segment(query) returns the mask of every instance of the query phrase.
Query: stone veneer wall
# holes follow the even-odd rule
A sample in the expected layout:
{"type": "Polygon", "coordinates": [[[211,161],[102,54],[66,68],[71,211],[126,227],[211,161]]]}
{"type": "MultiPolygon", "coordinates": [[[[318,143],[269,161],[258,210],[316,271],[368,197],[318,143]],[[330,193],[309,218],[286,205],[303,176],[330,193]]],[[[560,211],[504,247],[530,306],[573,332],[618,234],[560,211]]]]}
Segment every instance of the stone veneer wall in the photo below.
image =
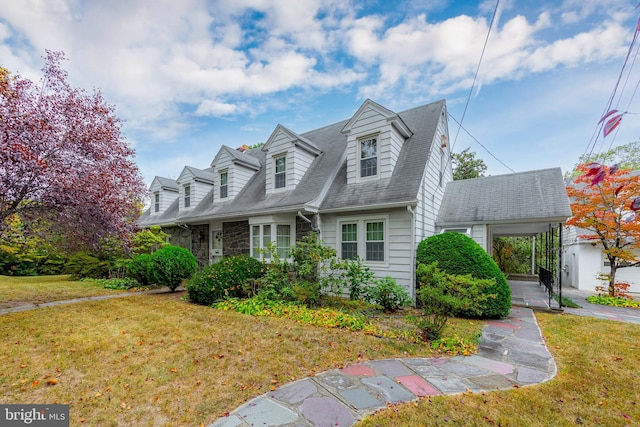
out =
{"type": "Polygon", "coordinates": [[[250,242],[250,229],[248,221],[236,221],[234,222],[227,222],[223,223],[223,256],[226,257],[245,254],[249,256],[251,247],[250,242]]]}
{"type": "Polygon", "coordinates": [[[183,247],[191,251],[197,259],[200,268],[201,268],[209,264],[209,228],[208,224],[201,225],[189,226],[189,228],[179,227],[167,227],[162,230],[169,235],[169,242],[171,245],[183,247]]]}
{"type": "MultiPolygon", "coordinates": [[[[311,224],[301,218],[296,215],[296,242],[300,241],[304,237],[312,232],[311,228],[311,224]]],[[[316,220],[312,217],[306,216],[313,221],[316,220]]]]}

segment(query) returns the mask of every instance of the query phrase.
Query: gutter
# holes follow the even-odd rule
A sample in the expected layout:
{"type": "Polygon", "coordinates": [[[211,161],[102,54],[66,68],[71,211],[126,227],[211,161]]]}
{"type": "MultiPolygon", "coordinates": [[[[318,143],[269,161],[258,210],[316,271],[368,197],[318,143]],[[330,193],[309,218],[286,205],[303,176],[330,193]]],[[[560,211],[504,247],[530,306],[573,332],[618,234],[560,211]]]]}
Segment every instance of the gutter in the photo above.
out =
{"type": "Polygon", "coordinates": [[[340,208],[326,209],[322,209],[320,213],[331,213],[352,212],[366,210],[384,209],[401,208],[405,208],[408,206],[417,206],[417,200],[410,200],[412,201],[396,202],[371,205],[352,206],[340,208]]]}
{"type": "Polygon", "coordinates": [[[415,304],[416,300],[416,293],[417,289],[416,276],[416,259],[417,251],[415,239],[416,234],[415,225],[415,211],[411,205],[407,205],[406,208],[411,216],[411,256],[412,274],[410,279],[411,287],[411,294],[415,304]]]}

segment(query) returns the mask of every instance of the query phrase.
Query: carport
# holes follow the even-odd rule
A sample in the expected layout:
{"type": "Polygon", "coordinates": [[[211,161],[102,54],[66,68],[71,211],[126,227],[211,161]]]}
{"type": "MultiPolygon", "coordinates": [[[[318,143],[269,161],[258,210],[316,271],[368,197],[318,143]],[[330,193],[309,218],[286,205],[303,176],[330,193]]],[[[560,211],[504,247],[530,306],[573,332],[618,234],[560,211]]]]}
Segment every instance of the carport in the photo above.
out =
{"type": "MultiPolygon", "coordinates": [[[[517,237],[529,237],[533,240],[531,276],[537,278],[538,283],[528,282],[532,286],[545,286],[551,307],[553,291],[561,297],[562,287],[561,279],[562,233],[562,226],[571,215],[570,203],[565,188],[564,180],[560,168],[547,169],[449,182],[447,186],[436,222],[437,232],[454,231],[464,231],[477,242],[489,253],[493,253],[493,243],[495,238],[504,236],[517,237]]],[[[511,278],[511,282],[522,282],[525,277],[511,278]]],[[[526,284],[519,284],[517,289],[526,289],[526,284]]]]}

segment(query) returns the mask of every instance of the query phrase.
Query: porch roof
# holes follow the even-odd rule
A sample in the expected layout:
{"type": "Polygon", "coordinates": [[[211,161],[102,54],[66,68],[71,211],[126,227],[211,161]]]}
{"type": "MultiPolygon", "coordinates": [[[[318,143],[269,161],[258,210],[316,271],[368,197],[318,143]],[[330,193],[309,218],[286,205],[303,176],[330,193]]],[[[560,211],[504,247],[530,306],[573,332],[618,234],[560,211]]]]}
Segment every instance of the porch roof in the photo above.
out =
{"type": "Polygon", "coordinates": [[[446,188],[442,203],[437,216],[436,225],[443,228],[455,226],[482,224],[491,225],[494,234],[529,235],[545,231],[550,223],[564,223],[571,215],[570,203],[566,192],[564,180],[560,168],[547,169],[449,182],[446,188]]]}

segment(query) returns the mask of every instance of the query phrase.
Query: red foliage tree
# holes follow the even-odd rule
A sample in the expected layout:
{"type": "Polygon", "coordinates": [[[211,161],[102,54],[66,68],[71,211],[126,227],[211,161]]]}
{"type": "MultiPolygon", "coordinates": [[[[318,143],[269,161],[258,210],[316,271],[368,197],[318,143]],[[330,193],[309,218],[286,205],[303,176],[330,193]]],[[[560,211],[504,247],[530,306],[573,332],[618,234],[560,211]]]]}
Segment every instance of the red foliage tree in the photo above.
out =
{"type": "Polygon", "coordinates": [[[67,72],[61,68],[61,61],[65,59],[63,53],[46,51],[45,64],[40,86],[0,67],[0,238],[8,227],[8,219],[17,214],[25,224],[38,222],[38,230],[45,224],[49,233],[64,237],[64,243],[75,249],[96,249],[102,240],[115,237],[127,240],[138,216],[145,187],[133,158],[134,152],[122,138],[120,121],[114,112],[114,107],[105,102],[100,91],[96,90],[91,94],[70,85],[67,80],[67,72]]]}
{"type": "Polygon", "coordinates": [[[615,165],[611,167],[595,163],[590,163],[576,166],[581,175],[576,178],[573,184],[567,187],[567,193],[571,200],[572,217],[566,223],[587,232],[577,237],[600,243],[604,254],[610,264],[610,271],[605,275],[609,281],[608,294],[614,297],[616,271],[620,268],[636,265],[640,260],[636,257],[635,249],[640,249],[640,217],[636,216],[637,205],[640,192],[640,175],[634,174],[628,170],[620,169],[615,165]]]}

